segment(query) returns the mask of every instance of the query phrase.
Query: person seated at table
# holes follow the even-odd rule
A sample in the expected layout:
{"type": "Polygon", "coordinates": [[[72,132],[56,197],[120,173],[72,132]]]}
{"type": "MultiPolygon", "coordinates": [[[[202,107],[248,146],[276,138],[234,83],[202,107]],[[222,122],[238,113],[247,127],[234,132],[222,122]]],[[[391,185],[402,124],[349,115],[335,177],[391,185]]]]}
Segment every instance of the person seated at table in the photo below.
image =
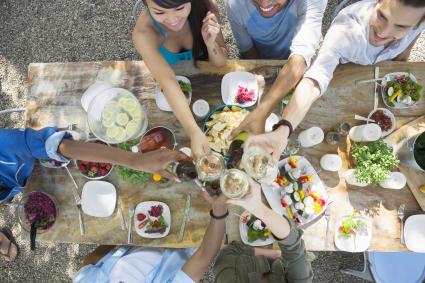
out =
{"type": "Polygon", "coordinates": [[[86,259],[82,265],[86,265],[74,276],[73,283],[88,283],[95,282],[100,283],[107,282],[114,283],[123,282],[127,283],[138,282],[150,283],[148,282],[186,283],[199,282],[209,266],[213,261],[220,249],[224,234],[225,226],[225,219],[229,213],[225,202],[226,198],[222,195],[218,197],[212,197],[207,193],[205,189],[202,189],[203,196],[211,206],[210,214],[211,218],[201,243],[198,249],[171,249],[140,247],[121,247],[107,255],[98,261],[99,255],[102,256],[112,247],[101,246],[90,255],[86,259]]]}
{"type": "Polygon", "coordinates": [[[294,94],[282,115],[282,119],[273,132],[248,138],[245,146],[247,147],[253,144],[262,144],[273,149],[273,158],[277,161],[287,144],[288,137],[292,131],[303,119],[311,106],[321,95],[325,93],[332,78],[334,70],[339,64],[352,63],[364,65],[369,65],[388,60],[407,60],[414,43],[425,28],[425,0],[364,0],[351,5],[342,10],[335,19],[326,35],[317,57],[296,88],[294,94]]]}
{"type": "Polygon", "coordinates": [[[61,162],[67,162],[72,159],[111,163],[125,166],[137,170],[159,174],[165,177],[174,179],[178,181],[177,177],[171,174],[165,170],[166,166],[172,162],[187,158],[187,156],[180,152],[163,149],[141,154],[124,151],[116,148],[100,144],[73,140],[71,132],[63,131],[53,127],[47,127],[40,130],[26,129],[0,129],[0,202],[9,200],[14,196],[24,190],[27,180],[32,173],[36,160],[53,160],[61,162]]]}
{"type": "Polygon", "coordinates": [[[259,184],[251,180],[251,192],[241,200],[228,200],[228,203],[240,206],[247,210],[265,223],[270,230],[272,235],[278,242],[279,251],[261,249],[246,245],[240,242],[235,241],[221,250],[217,258],[214,266],[215,282],[219,283],[234,282],[268,282],[272,283],[283,282],[312,282],[313,276],[312,267],[307,255],[304,242],[302,238],[303,233],[301,229],[297,228],[293,221],[277,213],[262,203],[261,190],[259,184]]]}
{"type": "Polygon", "coordinates": [[[219,67],[225,65],[227,58],[227,52],[218,21],[218,9],[215,0],[145,0],[146,8],[140,15],[133,31],[133,43],[155,79],[159,83],[168,102],[178,120],[182,125],[189,137],[191,142],[192,154],[197,157],[208,152],[210,148],[207,138],[198,126],[192,114],[187,100],[178,83],[171,65],[184,60],[208,60],[215,66],[219,67]]]}
{"type": "Polygon", "coordinates": [[[323,15],[328,1],[326,0],[228,0],[227,8],[229,20],[235,40],[240,51],[241,59],[283,59],[287,60],[269,91],[262,99],[260,104],[247,116],[237,129],[232,132],[231,139],[243,131],[253,134],[259,134],[264,132],[265,121],[275,107],[281,103],[282,98],[288,94],[297,84],[310,64],[313,57],[319,45],[323,15]]]}

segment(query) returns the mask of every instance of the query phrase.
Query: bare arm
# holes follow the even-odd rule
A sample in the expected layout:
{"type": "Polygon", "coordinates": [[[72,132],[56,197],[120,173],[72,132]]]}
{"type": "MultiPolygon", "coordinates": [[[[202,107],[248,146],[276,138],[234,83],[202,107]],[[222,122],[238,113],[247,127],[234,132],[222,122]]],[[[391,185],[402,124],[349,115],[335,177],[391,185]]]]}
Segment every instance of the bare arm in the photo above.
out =
{"type": "Polygon", "coordinates": [[[210,0],[212,11],[207,14],[203,21],[203,25],[202,30],[204,41],[207,47],[209,61],[215,66],[219,67],[224,66],[227,60],[228,53],[226,47],[219,22],[220,17],[218,8],[217,4],[215,0],[210,0]]]}
{"type": "Polygon", "coordinates": [[[160,53],[159,51],[160,41],[160,35],[157,34],[147,20],[143,18],[145,14],[142,14],[138,20],[132,35],[134,44],[136,48],[141,55],[145,63],[158,83],[162,86],[164,94],[169,104],[178,120],[182,125],[189,137],[192,143],[192,150],[195,156],[201,155],[210,148],[205,136],[199,128],[191,112],[188,102],[179,85],[175,77],[175,73],[160,53]],[[198,143],[194,146],[194,142],[198,143]]]}
{"type": "MultiPolygon", "coordinates": [[[[212,262],[216,256],[220,249],[224,234],[225,224],[225,219],[217,219],[211,218],[210,222],[204,235],[204,237],[200,246],[198,249],[186,263],[182,269],[189,277],[196,282],[199,282],[202,277],[203,273],[207,272],[208,267],[212,262]]],[[[221,201],[225,199],[222,194],[218,199],[222,200],[213,202],[212,209],[214,215],[219,216],[224,215],[227,211],[227,206],[221,201]]],[[[204,189],[203,193],[205,198],[210,198],[204,189]]]]}

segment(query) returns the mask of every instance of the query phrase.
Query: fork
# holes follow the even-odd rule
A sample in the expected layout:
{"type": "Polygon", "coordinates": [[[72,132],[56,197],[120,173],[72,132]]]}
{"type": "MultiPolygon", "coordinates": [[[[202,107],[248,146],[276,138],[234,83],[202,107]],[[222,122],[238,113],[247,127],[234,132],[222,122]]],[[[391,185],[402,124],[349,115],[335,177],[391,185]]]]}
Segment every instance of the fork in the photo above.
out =
{"type": "Polygon", "coordinates": [[[398,210],[397,214],[399,218],[401,223],[400,224],[400,240],[401,244],[405,244],[404,235],[404,222],[403,224],[404,216],[405,204],[402,204],[398,209],[398,210]]]}
{"type": "Polygon", "coordinates": [[[325,244],[325,248],[327,251],[329,244],[329,231],[330,233],[329,227],[330,221],[330,217],[329,204],[324,213],[324,215],[326,222],[326,233],[325,244]]]}
{"type": "Polygon", "coordinates": [[[131,205],[129,205],[128,208],[129,221],[128,228],[128,237],[127,241],[129,245],[132,244],[132,233],[131,235],[132,229],[132,225],[133,221],[132,220],[134,216],[134,207],[131,205]]]}

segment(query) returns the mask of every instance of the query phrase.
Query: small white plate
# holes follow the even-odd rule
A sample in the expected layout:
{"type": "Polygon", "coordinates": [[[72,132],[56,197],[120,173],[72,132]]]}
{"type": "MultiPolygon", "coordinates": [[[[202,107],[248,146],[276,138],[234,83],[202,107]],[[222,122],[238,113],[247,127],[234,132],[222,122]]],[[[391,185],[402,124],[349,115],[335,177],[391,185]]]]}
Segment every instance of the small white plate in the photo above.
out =
{"type": "Polygon", "coordinates": [[[413,215],[407,218],[405,222],[404,229],[404,235],[406,247],[410,250],[414,252],[425,253],[425,214],[420,214],[418,215],[413,215]]]}
{"type": "MultiPolygon", "coordinates": [[[[161,110],[164,111],[171,112],[173,111],[168,103],[166,98],[160,88],[160,85],[158,84],[155,89],[155,95],[156,99],[155,99],[157,107],[161,110]]],[[[191,84],[190,80],[186,77],[182,76],[176,76],[176,80],[178,81],[182,81],[186,83],[191,84]]],[[[192,96],[192,92],[190,92],[189,95],[189,97],[187,97],[189,105],[190,105],[192,96]]]]}
{"type": "Polygon", "coordinates": [[[171,214],[168,205],[162,202],[154,201],[145,201],[147,202],[142,202],[137,205],[135,210],[134,219],[134,226],[137,233],[138,234],[142,237],[147,238],[162,238],[168,235],[170,231],[171,223],[171,214]],[[140,223],[141,222],[137,220],[137,214],[142,213],[148,216],[150,216],[149,215],[148,211],[152,208],[151,207],[157,205],[162,205],[163,209],[163,216],[165,221],[168,225],[168,226],[163,234],[157,233],[152,233],[150,234],[145,232],[147,225],[141,229],[137,228],[140,223]]]}
{"type": "Polygon", "coordinates": [[[258,83],[256,78],[254,74],[247,72],[230,72],[225,75],[222,80],[221,87],[222,101],[223,99],[224,104],[229,105],[235,105],[243,107],[248,107],[252,106],[257,102],[258,96],[258,83]],[[243,104],[239,104],[235,99],[239,85],[253,90],[255,95],[254,100],[247,102],[243,104]]]}
{"type": "Polygon", "coordinates": [[[334,234],[335,235],[334,239],[336,247],[340,250],[350,252],[362,252],[368,249],[371,241],[372,235],[371,223],[369,218],[362,216],[355,216],[356,219],[361,219],[366,222],[367,228],[367,235],[358,235],[347,238],[341,237],[340,239],[338,229],[341,225],[343,220],[347,215],[340,218],[336,223],[334,234]]]}
{"type": "Polygon", "coordinates": [[[116,203],[116,190],[113,184],[103,181],[89,181],[85,183],[82,191],[81,202],[83,212],[88,215],[96,217],[108,217],[112,215],[115,209],[116,203]]]}
{"type": "Polygon", "coordinates": [[[246,211],[244,211],[239,219],[239,229],[242,242],[248,245],[253,246],[264,246],[272,244],[274,241],[274,240],[271,235],[265,240],[257,239],[257,240],[253,242],[249,242],[247,232],[248,234],[248,228],[246,224],[242,222],[242,217],[246,216],[247,214],[249,218],[250,212],[246,211]]]}
{"type": "Polygon", "coordinates": [[[395,106],[393,107],[388,105],[387,99],[388,95],[384,92],[384,88],[387,84],[390,81],[402,75],[409,76],[417,84],[417,80],[413,74],[405,72],[395,72],[393,73],[389,73],[385,75],[384,75],[383,79],[381,83],[381,92],[384,104],[388,107],[394,109],[404,109],[409,108],[416,104],[418,102],[413,103],[412,105],[408,105],[403,103],[399,103],[396,101],[393,102],[395,106]]]}
{"type": "MultiPolygon", "coordinates": [[[[388,135],[393,132],[396,128],[396,119],[393,113],[387,109],[385,108],[377,108],[369,113],[368,118],[371,119],[372,114],[379,110],[383,111],[385,115],[389,117],[391,120],[392,126],[389,130],[385,131],[382,131],[382,136],[380,137],[384,137],[388,135]]],[[[368,121],[367,124],[372,123],[368,121]]]]}
{"type": "Polygon", "coordinates": [[[265,131],[267,132],[271,132],[273,130],[273,126],[277,123],[279,122],[279,116],[272,112],[266,120],[265,125],[265,131]]]}

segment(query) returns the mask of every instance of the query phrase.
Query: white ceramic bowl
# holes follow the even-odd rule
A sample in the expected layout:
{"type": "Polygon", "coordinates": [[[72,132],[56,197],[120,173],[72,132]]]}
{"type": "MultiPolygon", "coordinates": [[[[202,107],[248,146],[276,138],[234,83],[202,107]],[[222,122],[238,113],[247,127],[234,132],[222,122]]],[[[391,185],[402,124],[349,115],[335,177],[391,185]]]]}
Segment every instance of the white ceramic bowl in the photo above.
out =
{"type": "Polygon", "coordinates": [[[388,107],[390,108],[397,109],[402,109],[409,108],[416,104],[416,103],[411,104],[413,105],[409,105],[402,103],[398,103],[396,100],[394,103],[395,106],[393,107],[388,104],[387,99],[388,95],[385,93],[384,89],[388,82],[399,76],[403,75],[408,76],[415,82],[417,83],[417,79],[416,78],[413,74],[405,72],[392,72],[394,73],[389,73],[385,75],[384,75],[383,79],[381,83],[381,92],[384,104],[388,107]]]}
{"type": "MultiPolygon", "coordinates": [[[[392,125],[390,129],[386,131],[382,131],[382,137],[384,137],[388,135],[393,132],[396,128],[396,119],[393,113],[389,110],[385,108],[377,108],[369,113],[368,118],[371,119],[372,119],[371,117],[375,112],[380,110],[384,112],[383,113],[391,119],[391,121],[392,125]]],[[[373,123],[368,121],[367,124],[373,123]]]]}
{"type": "Polygon", "coordinates": [[[103,181],[89,181],[85,183],[82,191],[81,202],[83,212],[88,215],[96,217],[108,217],[112,215],[115,209],[117,196],[116,194],[116,190],[113,184],[103,181]]]}
{"type": "Polygon", "coordinates": [[[425,214],[421,214],[417,215],[409,216],[405,222],[404,229],[404,235],[406,246],[410,251],[416,252],[425,253],[425,214]]]}
{"type": "Polygon", "coordinates": [[[247,72],[230,72],[225,75],[222,80],[221,87],[222,101],[223,99],[224,104],[235,105],[243,107],[249,107],[254,105],[257,101],[259,92],[257,79],[254,74],[247,72]],[[253,90],[255,95],[254,100],[247,102],[243,104],[239,104],[235,99],[239,85],[253,90]]]}
{"type": "MultiPolygon", "coordinates": [[[[160,85],[158,84],[155,89],[155,98],[156,104],[159,109],[163,111],[171,112],[173,111],[168,103],[166,98],[162,91],[161,90],[160,85]]],[[[182,76],[176,76],[176,80],[179,81],[181,81],[186,83],[191,84],[190,80],[186,77],[182,76]]],[[[188,97],[187,97],[189,105],[191,103],[192,93],[191,91],[188,95],[188,97]]]]}

